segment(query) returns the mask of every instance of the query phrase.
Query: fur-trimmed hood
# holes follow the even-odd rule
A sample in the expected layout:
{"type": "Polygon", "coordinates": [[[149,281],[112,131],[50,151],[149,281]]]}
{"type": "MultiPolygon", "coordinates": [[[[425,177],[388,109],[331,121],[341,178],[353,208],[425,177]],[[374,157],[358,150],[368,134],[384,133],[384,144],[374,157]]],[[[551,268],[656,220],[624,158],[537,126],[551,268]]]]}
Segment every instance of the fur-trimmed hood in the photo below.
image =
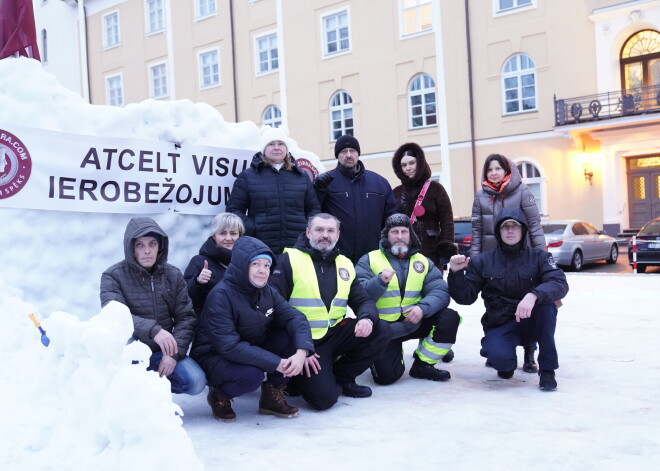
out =
{"type": "Polygon", "coordinates": [[[432,173],[429,165],[426,160],[424,150],[417,144],[412,142],[401,145],[395,152],[392,159],[392,166],[395,173],[404,186],[418,186],[431,177],[432,173]],[[403,172],[401,165],[401,161],[407,151],[410,151],[415,156],[417,163],[416,174],[412,179],[407,177],[403,172]]]}

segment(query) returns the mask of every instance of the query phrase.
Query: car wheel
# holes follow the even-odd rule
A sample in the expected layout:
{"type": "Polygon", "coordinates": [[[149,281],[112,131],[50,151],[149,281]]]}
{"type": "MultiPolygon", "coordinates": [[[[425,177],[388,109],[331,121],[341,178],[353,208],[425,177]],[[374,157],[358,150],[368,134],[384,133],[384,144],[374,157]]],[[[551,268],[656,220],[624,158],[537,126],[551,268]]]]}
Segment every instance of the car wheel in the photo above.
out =
{"type": "Polygon", "coordinates": [[[581,270],[582,269],[583,261],[583,257],[581,251],[578,250],[574,252],[571,262],[571,268],[572,270],[577,272],[581,270]]]}
{"type": "Polygon", "coordinates": [[[618,258],[618,246],[615,244],[613,244],[610,251],[610,255],[606,262],[609,264],[615,264],[618,258]]]}
{"type": "Polygon", "coordinates": [[[638,264],[637,267],[637,273],[645,273],[647,268],[647,266],[646,265],[642,265],[638,264]]]}

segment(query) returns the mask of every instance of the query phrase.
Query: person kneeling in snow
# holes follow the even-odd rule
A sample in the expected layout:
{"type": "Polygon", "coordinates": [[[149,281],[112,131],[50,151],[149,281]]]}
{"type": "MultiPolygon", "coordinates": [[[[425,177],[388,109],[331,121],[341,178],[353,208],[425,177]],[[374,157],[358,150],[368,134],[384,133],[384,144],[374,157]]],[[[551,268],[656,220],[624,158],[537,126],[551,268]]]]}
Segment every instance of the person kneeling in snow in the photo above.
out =
{"type": "Polygon", "coordinates": [[[138,340],[149,346],[153,352],[148,369],[156,371],[170,381],[172,393],[200,394],[206,385],[206,379],[204,373],[197,363],[187,355],[197,321],[183,275],[179,269],[167,263],[169,240],[166,234],[152,218],[139,217],[130,220],[124,233],[124,245],[125,259],[107,269],[101,276],[100,296],[102,307],[114,300],[127,306],[132,314],[134,329],[132,340],[138,340]]]}
{"type": "Polygon", "coordinates": [[[473,304],[481,290],[486,310],[481,321],[485,332],[482,342],[481,355],[487,359],[487,364],[497,370],[499,378],[508,379],[512,377],[517,366],[516,345],[529,345],[534,342],[539,343],[539,388],[544,391],[554,391],[557,387],[555,371],[558,367],[558,357],[554,338],[557,314],[556,300],[562,299],[568,293],[568,285],[563,271],[557,267],[552,255],[541,249],[531,248],[526,245],[527,221],[520,208],[503,208],[495,226],[496,247],[470,258],[463,255],[455,255],[450,258],[449,287],[450,296],[458,303],[466,305],[473,304]]]}

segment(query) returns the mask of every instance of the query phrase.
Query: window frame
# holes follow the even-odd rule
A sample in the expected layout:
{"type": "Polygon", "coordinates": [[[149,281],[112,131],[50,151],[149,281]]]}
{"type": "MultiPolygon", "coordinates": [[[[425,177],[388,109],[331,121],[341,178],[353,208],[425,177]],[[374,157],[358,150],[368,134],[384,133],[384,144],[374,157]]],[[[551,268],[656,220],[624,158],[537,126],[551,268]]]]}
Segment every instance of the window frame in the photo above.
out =
{"type": "Polygon", "coordinates": [[[530,0],[530,3],[521,5],[518,3],[522,0],[512,0],[515,4],[511,7],[502,9],[500,6],[502,0],[493,0],[492,3],[493,12],[493,16],[497,17],[521,12],[533,9],[537,8],[536,7],[537,0],[530,0]]]}
{"type": "Polygon", "coordinates": [[[432,0],[413,0],[418,3],[412,7],[406,7],[405,4],[406,0],[399,0],[399,29],[400,33],[399,35],[400,39],[406,39],[426,34],[433,33],[432,14],[432,0]],[[429,29],[418,29],[417,31],[406,33],[406,25],[405,12],[408,11],[413,10],[417,11],[416,18],[419,27],[420,19],[423,16],[418,12],[424,7],[431,7],[431,23],[429,29]]]}
{"type": "MultiPolygon", "coordinates": [[[[416,130],[438,126],[438,118],[437,99],[438,95],[436,82],[431,75],[423,72],[414,75],[408,84],[407,89],[407,98],[408,120],[409,130],[416,130]],[[425,98],[428,94],[430,90],[433,90],[435,111],[435,123],[428,124],[428,117],[432,115],[426,113],[426,109],[428,105],[425,98]],[[417,79],[424,80],[425,76],[433,83],[432,87],[420,88],[417,90],[411,90],[413,84],[417,79]],[[412,100],[414,96],[419,96],[423,99],[420,105],[413,105],[412,100]],[[421,115],[414,115],[413,108],[420,106],[422,111],[421,115]],[[414,119],[420,116],[422,117],[422,125],[414,125],[414,119]]],[[[423,81],[421,85],[424,85],[423,81]]]]}
{"type": "Polygon", "coordinates": [[[153,62],[148,65],[149,78],[149,82],[150,98],[155,99],[167,98],[169,95],[169,73],[167,65],[167,61],[163,60],[164,61],[153,62]],[[164,67],[165,92],[160,95],[155,95],[154,79],[153,70],[160,66],[164,67]]]}
{"type": "Polygon", "coordinates": [[[529,157],[521,157],[516,159],[512,159],[513,163],[517,166],[521,177],[521,181],[526,184],[534,196],[542,221],[548,219],[548,209],[547,204],[548,198],[547,177],[540,163],[529,157]],[[523,166],[526,164],[531,166],[537,171],[540,176],[527,176],[527,169],[523,166]],[[539,186],[538,197],[532,190],[535,185],[539,186]]]}
{"type": "MultiPolygon", "coordinates": [[[[347,7],[325,13],[320,15],[320,23],[322,54],[322,58],[326,59],[348,54],[352,52],[351,20],[350,13],[350,8],[347,7]],[[337,17],[342,14],[346,14],[346,23],[348,47],[345,49],[339,49],[333,52],[329,52],[328,49],[329,44],[327,34],[330,31],[326,29],[326,19],[333,17],[337,17]]],[[[340,44],[342,40],[338,39],[336,43],[340,44]]]]}
{"type": "Polygon", "coordinates": [[[106,105],[119,107],[123,107],[125,103],[124,98],[123,75],[121,72],[114,74],[105,76],[105,85],[106,105]],[[112,103],[112,90],[110,86],[110,81],[114,79],[118,79],[119,81],[120,101],[122,102],[116,104],[112,103]]]}
{"type": "Polygon", "coordinates": [[[279,71],[279,51],[277,33],[276,31],[269,31],[254,37],[254,49],[255,71],[255,76],[261,76],[270,74],[279,71]],[[268,69],[264,71],[261,70],[261,64],[260,55],[262,51],[259,47],[259,41],[262,40],[269,39],[274,37],[275,45],[274,49],[269,47],[266,51],[268,54],[268,69]],[[272,51],[274,50],[278,56],[274,59],[277,61],[277,67],[272,67],[273,59],[272,51]]]}
{"type": "Polygon", "coordinates": [[[120,17],[119,10],[115,10],[106,14],[102,16],[103,45],[104,50],[110,49],[118,46],[121,44],[120,21],[120,17]],[[108,30],[107,19],[112,16],[116,16],[116,42],[110,44],[110,38],[108,35],[108,30]]]}
{"type": "Polygon", "coordinates": [[[501,71],[502,114],[504,116],[509,116],[527,113],[538,112],[539,110],[538,105],[539,101],[538,96],[538,80],[536,63],[529,54],[518,52],[508,57],[502,66],[501,71]],[[506,88],[505,84],[506,80],[513,77],[517,77],[517,85],[516,89],[518,97],[516,101],[519,107],[517,111],[507,111],[507,103],[513,100],[507,100],[507,91],[514,88],[506,88]],[[533,75],[534,99],[534,108],[528,109],[523,109],[525,99],[529,99],[529,97],[524,97],[523,89],[524,87],[522,77],[533,75]],[[514,72],[505,72],[505,67],[514,59],[516,59],[518,69],[514,72]],[[526,57],[533,64],[533,68],[522,69],[521,57],[526,57]]]}
{"type": "Polygon", "coordinates": [[[213,48],[206,49],[197,52],[198,71],[199,79],[198,81],[199,89],[202,90],[220,86],[222,85],[221,79],[220,54],[219,47],[215,47],[213,48]],[[215,53],[216,57],[217,77],[217,82],[208,84],[204,84],[204,71],[203,56],[213,53],[215,53]]]}
{"type": "Polygon", "coordinates": [[[144,0],[145,12],[145,30],[147,35],[152,35],[160,33],[166,30],[166,22],[165,5],[164,0],[144,0]],[[156,2],[160,4],[160,8],[162,17],[162,23],[159,28],[152,30],[150,5],[156,2]]]}
{"type": "Polygon", "coordinates": [[[328,112],[331,142],[335,142],[340,136],[347,134],[353,136],[355,131],[355,124],[353,103],[354,103],[353,99],[349,92],[343,89],[334,92],[329,101],[328,112]],[[333,114],[335,112],[340,112],[340,119],[335,120],[333,114]],[[336,135],[336,129],[334,125],[335,121],[341,124],[337,131],[339,134],[336,135]],[[338,98],[340,103],[336,105],[332,105],[336,98],[338,98]],[[350,119],[351,124],[349,127],[346,121],[350,119]],[[350,111],[350,116],[346,116],[346,111],[350,111]],[[348,102],[344,101],[347,96],[348,102]]]}
{"type": "Polygon", "coordinates": [[[195,0],[195,21],[215,16],[217,16],[218,12],[217,5],[217,0],[195,0]],[[202,15],[201,8],[203,1],[205,5],[206,4],[213,4],[213,11],[203,14],[202,15]]]}
{"type": "Polygon", "coordinates": [[[279,128],[282,124],[282,118],[281,109],[276,105],[269,105],[263,110],[261,118],[262,126],[265,125],[271,126],[273,128],[279,128]],[[272,110],[271,117],[266,117],[266,114],[272,110]],[[278,114],[277,116],[273,116],[276,111],[278,114]]]}

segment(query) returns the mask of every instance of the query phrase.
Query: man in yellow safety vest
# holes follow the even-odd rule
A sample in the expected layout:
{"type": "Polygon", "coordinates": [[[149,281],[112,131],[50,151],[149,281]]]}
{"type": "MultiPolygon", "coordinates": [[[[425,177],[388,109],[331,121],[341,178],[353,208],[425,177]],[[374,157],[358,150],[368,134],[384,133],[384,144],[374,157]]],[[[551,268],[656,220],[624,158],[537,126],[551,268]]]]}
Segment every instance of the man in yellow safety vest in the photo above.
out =
{"type": "Polygon", "coordinates": [[[368,253],[359,260],[356,269],[358,279],[376,303],[380,319],[390,323],[393,337],[381,358],[376,360],[370,367],[375,383],[386,385],[393,383],[403,375],[405,368],[402,345],[405,340],[419,339],[418,346],[413,355],[414,361],[409,371],[411,377],[436,381],[446,381],[450,379],[450,372],[434,367],[449,352],[455,340],[460,318],[457,312],[447,308],[450,300],[448,289],[440,271],[431,260],[419,253],[421,244],[413,230],[408,215],[397,213],[388,218],[382,231],[379,249],[368,253]]]}

